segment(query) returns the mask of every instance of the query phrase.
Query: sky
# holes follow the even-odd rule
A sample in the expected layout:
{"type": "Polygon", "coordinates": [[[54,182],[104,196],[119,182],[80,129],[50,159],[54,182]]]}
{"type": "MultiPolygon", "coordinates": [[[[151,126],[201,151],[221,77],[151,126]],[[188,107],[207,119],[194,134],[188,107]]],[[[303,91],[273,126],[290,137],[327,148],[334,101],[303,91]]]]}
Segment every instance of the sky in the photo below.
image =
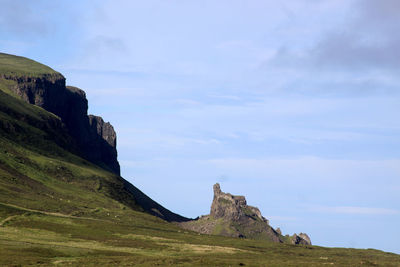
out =
{"type": "Polygon", "coordinates": [[[280,227],[284,234],[306,232],[316,246],[373,248],[400,253],[400,219],[400,40],[400,0],[298,0],[294,1],[220,0],[157,0],[139,1],[117,0],[54,1],[0,0],[0,51],[28,57],[50,66],[64,75],[68,84],[85,89],[89,102],[89,113],[99,115],[111,122],[117,132],[117,147],[122,176],[158,202],[174,212],[192,218],[209,213],[212,197],[212,184],[219,182],[223,191],[245,196],[249,205],[258,207],[273,227],[280,227]]]}

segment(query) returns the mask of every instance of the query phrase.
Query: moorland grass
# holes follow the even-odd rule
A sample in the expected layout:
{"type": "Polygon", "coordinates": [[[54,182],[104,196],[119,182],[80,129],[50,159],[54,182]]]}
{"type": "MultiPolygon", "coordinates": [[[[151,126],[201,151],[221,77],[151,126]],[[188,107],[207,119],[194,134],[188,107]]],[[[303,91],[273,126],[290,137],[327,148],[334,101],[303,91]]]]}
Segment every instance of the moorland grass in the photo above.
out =
{"type": "Polygon", "coordinates": [[[41,76],[47,74],[56,74],[57,72],[47,66],[30,59],[23,57],[2,53],[0,53],[0,74],[10,75],[27,76],[41,76]]]}
{"type": "Polygon", "coordinates": [[[347,266],[399,266],[400,255],[373,250],[366,250],[335,248],[326,248],[315,246],[304,246],[272,243],[263,241],[239,239],[208,235],[200,235],[196,233],[182,230],[172,224],[156,220],[147,220],[147,214],[139,212],[128,221],[117,221],[112,218],[104,218],[100,220],[92,220],[84,218],[66,218],[53,215],[32,212],[28,214],[24,213],[16,216],[0,228],[0,264],[34,264],[51,265],[56,263],[63,265],[103,265],[118,266],[133,265],[152,266],[156,265],[169,266],[179,265],[184,266],[320,266],[324,265],[347,266]]]}

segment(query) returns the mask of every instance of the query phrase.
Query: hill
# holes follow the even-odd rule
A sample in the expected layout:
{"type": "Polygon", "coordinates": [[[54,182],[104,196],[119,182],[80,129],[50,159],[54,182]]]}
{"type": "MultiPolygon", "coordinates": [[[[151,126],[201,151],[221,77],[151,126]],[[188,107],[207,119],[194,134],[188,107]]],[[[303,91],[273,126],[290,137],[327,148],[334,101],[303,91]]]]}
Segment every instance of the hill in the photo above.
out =
{"type": "MultiPolygon", "coordinates": [[[[160,217],[168,221],[179,221],[187,219],[169,211],[149,198],[138,189],[119,176],[119,166],[116,156],[116,136],[111,125],[98,116],[87,115],[87,101],[84,92],[78,88],[65,86],[65,78],[60,74],[54,72],[42,73],[38,76],[34,75],[18,74],[29,72],[19,71],[14,67],[5,74],[0,73],[0,141],[2,149],[0,153],[0,170],[4,176],[11,180],[2,179],[0,200],[19,205],[22,199],[26,199],[24,207],[36,209],[41,208],[47,211],[70,212],[86,214],[95,208],[110,206],[110,198],[135,210],[141,210],[160,217]],[[45,109],[54,110],[53,114],[45,109]],[[70,201],[59,201],[67,199],[70,201]]],[[[18,63],[11,66],[24,66],[29,65],[31,69],[46,69],[40,64],[36,65],[28,58],[26,64],[22,64],[23,58],[1,54],[0,66],[5,58],[7,63],[16,58],[18,63]]]]}
{"type": "MultiPolygon", "coordinates": [[[[323,248],[318,246],[281,244],[262,241],[200,234],[179,228],[173,221],[184,221],[188,219],[173,213],[152,200],[137,188],[118,175],[119,171],[101,157],[95,158],[90,156],[81,142],[78,129],[85,130],[84,134],[95,134],[93,147],[102,148],[114,145],[114,135],[111,131],[111,125],[103,127],[105,123],[98,117],[86,115],[87,103],[83,90],[65,86],[65,78],[50,68],[29,59],[0,53],[0,266],[36,265],[45,266],[61,265],[94,266],[154,265],[213,266],[317,266],[325,264],[348,266],[368,265],[399,266],[400,256],[375,250],[364,250],[333,248],[323,248]],[[72,122],[75,115],[80,117],[79,123],[72,122]],[[76,108],[72,110],[65,109],[71,105],[76,108]]],[[[110,148],[103,153],[113,156],[110,148]]]]}

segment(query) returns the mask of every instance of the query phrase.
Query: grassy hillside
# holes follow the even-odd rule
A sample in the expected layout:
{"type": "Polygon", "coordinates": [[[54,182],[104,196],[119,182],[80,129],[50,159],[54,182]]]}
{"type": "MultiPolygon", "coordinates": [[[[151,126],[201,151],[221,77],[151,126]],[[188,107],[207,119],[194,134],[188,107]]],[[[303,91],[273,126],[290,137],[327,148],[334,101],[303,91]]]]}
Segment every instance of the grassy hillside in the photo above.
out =
{"type": "Polygon", "coordinates": [[[362,250],[338,248],[332,249],[314,246],[299,246],[214,236],[200,235],[190,232],[186,232],[169,223],[163,222],[156,218],[140,212],[128,211],[122,218],[104,215],[97,218],[79,218],[58,213],[44,213],[8,205],[0,205],[0,265],[31,264],[51,265],[110,266],[129,266],[133,265],[150,266],[170,266],[174,265],[187,266],[322,266],[326,265],[343,266],[399,266],[400,256],[375,250],[362,250]]]}
{"type": "MultiPolygon", "coordinates": [[[[348,266],[400,266],[400,255],[373,250],[363,250],[280,244],[251,240],[204,235],[184,230],[175,225],[143,212],[143,203],[149,203],[149,199],[133,186],[127,187],[125,180],[75,155],[76,148],[58,117],[38,107],[26,103],[10,94],[8,81],[0,79],[0,266],[38,265],[42,266],[67,265],[92,266],[122,266],[126,265],[159,266],[177,265],[188,266],[318,266],[325,265],[348,266]]],[[[19,64],[18,59],[9,65],[19,64]]]]}
{"type": "Polygon", "coordinates": [[[123,188],[124,180],[78,157],[62,148],[72,143],[57,117],[37,107],[25,103],[0,91],[0,202],[51,212],[61,212],[65,214],[89,214],[94,217],[108,209],[121,209],[127,206],[131,209],[142,210],[123,188]]]}
{"type": "Polygon", "coordinates": [[[8,75],[15,75],[40,76],[46,74],[53,74],[58,73],[47,66],[27,58],[8,54],[0,53],[0,73],[8,75]]]}

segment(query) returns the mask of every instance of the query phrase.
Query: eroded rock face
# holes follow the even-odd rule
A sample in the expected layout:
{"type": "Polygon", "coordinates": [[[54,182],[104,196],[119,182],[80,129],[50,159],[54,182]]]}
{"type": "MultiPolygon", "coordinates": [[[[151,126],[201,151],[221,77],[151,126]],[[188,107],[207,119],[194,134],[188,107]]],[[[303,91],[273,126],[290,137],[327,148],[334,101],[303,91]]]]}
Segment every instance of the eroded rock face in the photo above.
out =
{"type": "Polygon", "coordinates": [[[227,193],[223,193],[218,183],[213,186],[214,196],[209,215],[202,216],[192,221],[179,223],[181,227],[204,234],[211,234],[235,237],[268,240],[274,242],[281,242],[297,244],[311,245],[311,241],[307,234],[302,233],[298,235],[288,236],[283,236],[281,231],[278,227],[275,231],[269,224],[269,221],[261,215],[260,209],[248,205],[244,196],[237,196],[227,193]]]}
{"type": "Polygon", "coordinates": [[[43,75],[39,77],[22,76],[8,75],[1,75],[0,78],[16,81],[16,85],[11,89],[24,100],[29,103],[37,105],[46,109],[51,108],[58,105],[62,102],[58,96],[63,96],[65,93],[65,78],[60,74],[56,73],[52,74],[43,75]]]}
{"type": "Polygon", "coordinates": [[[211,207],[210,215],[216,219],[220,218],[224,218],[228,220],[232,220],[234,221],[239,220],[244,216],[248,216],[253,218],[257,218],[268,224],[268,220],[264,218],[258,208],[247,205],[246,200],[244,196],[237,196],[222,192],[218,183],[213,186],[214,194],[214,198],[211,207]]]}
{"type": "Polygon", "coordinates": [[[214,234],[235,237],[261,239],[276,242],[283,242],[283,237],[274,230],[269,224],[268,220],[264,218],[258,208],[247,205],[247,202],[244,196],[237,196],[227,193],[222,192],[219,184],[218,183],[213,186],[214,196],[210,211],[210,215],[203,216],[195,221],[182,223],[181,226],[187,229],[207,234],[214,234]]]}
{"type": "Polygon", "coordinates": [[[93,133],[98,135],[99,136],[108,143],[111,147],[116,148],[116,134],[112,125],[108,122],[104,122],[104,121],[101,117],[93,115],[88,116],[89,120],[89,124],[91,129],[93,133]]]}
{"type": "Polygon", "coordinates": [[[47,74],[36,77],[8,75],[2,75],[0,78],[14,81],[16,85],[10,88],[10,89],[28,103],[36,105],[60,117],[62,121],[75,141],[78,148],[80,156],[113,172],[120,175],[120,167],[117,159],[116,140],[116,134],[111,124],[105,123],[101,117],[91,115],[87,115],[88,103],[85,92],[78,88],[65,85],[65,78],[59,73],[53,74],[47,74]]]}
{"type": "Polygon", "coordinates": [[[304,243],[307,245],[312,245],[310,237],[305,233],[300,233],[298,236],[303,240],[303,244],[304,243]]]}
{"type": "Polygon", "coordinates": [[[120,170],[119,164],[117,160],[116,139],[116,133],[113,127],[109,122],[105,122],[101,117],[92,115],[88,115],[89,126],[90,130],[89,131],[91,138],[88,149],[86,153],[88,157],[94,160],[99,160],[104,163],[114,171],[119,174],[120,170]]]}

